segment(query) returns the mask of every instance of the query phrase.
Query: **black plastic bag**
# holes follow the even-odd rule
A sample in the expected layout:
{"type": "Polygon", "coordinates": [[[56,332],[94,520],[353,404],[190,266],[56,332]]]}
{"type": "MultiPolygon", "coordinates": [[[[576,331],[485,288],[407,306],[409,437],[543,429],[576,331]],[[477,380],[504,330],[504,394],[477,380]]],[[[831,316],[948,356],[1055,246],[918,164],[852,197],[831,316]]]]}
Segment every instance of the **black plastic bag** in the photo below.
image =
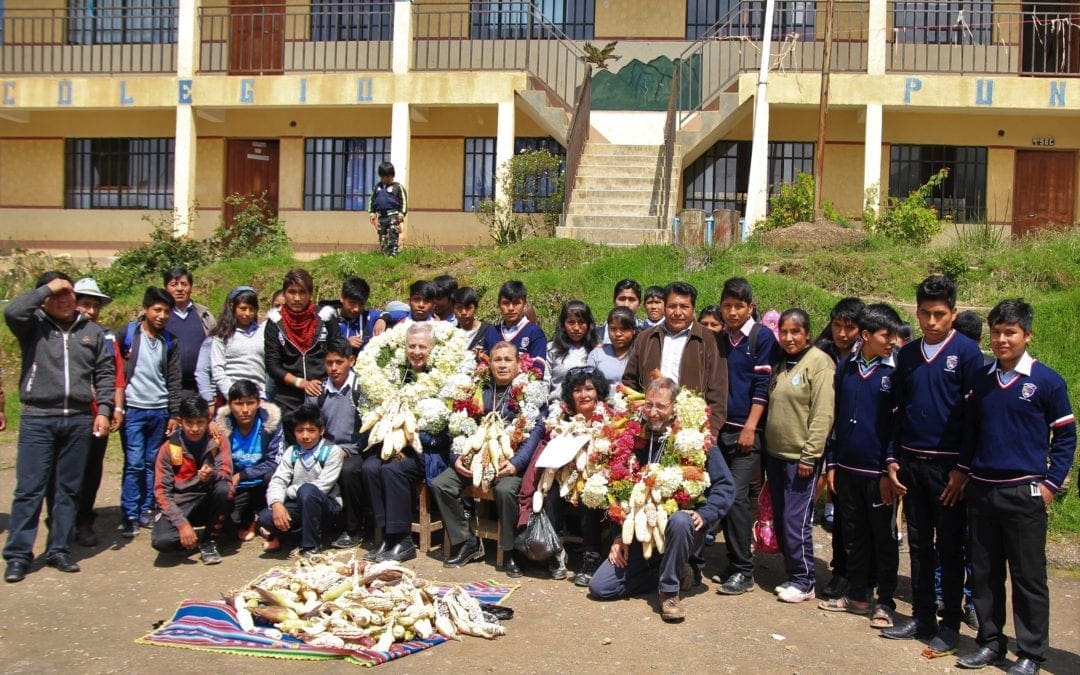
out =
{"type": "Polygon", "coordinates": [[[531,514],[524,530],[516,537],[514,542],[515,550],[531,560],[541,562],[550,559],[562,550],[562,545],[558,535],[544,511],[531,514]]]}

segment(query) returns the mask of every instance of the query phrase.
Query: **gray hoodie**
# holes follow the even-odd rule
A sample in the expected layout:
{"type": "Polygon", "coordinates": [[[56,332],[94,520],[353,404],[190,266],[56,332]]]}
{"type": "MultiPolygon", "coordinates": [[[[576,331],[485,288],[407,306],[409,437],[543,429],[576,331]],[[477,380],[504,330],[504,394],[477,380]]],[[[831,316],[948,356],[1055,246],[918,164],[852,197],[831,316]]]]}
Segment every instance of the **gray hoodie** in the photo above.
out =
{"type": "Polygon", "coordinates": [[[91,415],[91,403],[97,398],[98,414],[111,417],[114,405],[115,379],[114,338],[110,332],[77,313],[73,323],[65,329],[46,314],[40,306],[52,294],[48,286],[41,286],[14,299],[4,311],[6,323],[19,342],[22,354],[19,394],[23,406],[22,415],[35,417],[91,415]]]}

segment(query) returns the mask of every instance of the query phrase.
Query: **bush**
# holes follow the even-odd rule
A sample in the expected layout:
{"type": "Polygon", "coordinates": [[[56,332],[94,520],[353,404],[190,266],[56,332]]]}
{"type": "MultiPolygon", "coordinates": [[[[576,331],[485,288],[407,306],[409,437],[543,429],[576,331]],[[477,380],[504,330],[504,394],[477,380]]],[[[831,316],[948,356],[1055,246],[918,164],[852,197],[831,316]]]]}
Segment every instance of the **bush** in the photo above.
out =
{"type": "Polygon", "coordinates": [[[921,246],[928,244],[934,236],[941,232],[943,225],[935,208],[927,205],[927,200],[935,189],[939,187],[948,175],[948,168],[943,168],[924,184],[903,198],[889,197],[880,217],[869,208],[864,211],[864,225],[868,230],[882,234],[894,243],[921,246]]]}
{"type": "Polygon", "coordinates": [[[565,182],[562,159],[545,150],[521,152],[500,167],[498,180],[507,200],[502,203],[491,199],[482,201],[476,208],[477,217],[486,227],[496,246],[503,246],[520,241],[529,236],[551,236],[562,212],[565,192],[565,182]]]}
{"type": "MultiPolygon", "coordinates": [[[[758,224],[755,230],[768,230],[788,227],[799,222],[814,222],[814,201],[815,181],[812,175],[800,171],[793,182],[780,186],[779,193],[770,199],[770,209],[763,224],[758,224]]],[[[829,200],[822,200],[822,214],[825,220],[841,224],[849,223],[829,200]]]]}
{"type": "Polygon", "coordinates": [[[232,225],[221,224],[206,243],[210,254],[214,260],[223,260],[248,256],[267,257],[289,252],[291,243],[282,220],[272,214],[269,203],[262,197],[252,199],[237,195],[232,195],[224,199],[227,205],[243,208],[235,216],[232,225]]]}
{"type": "Polygon", "coordinates": [[[144,219],[152,224],[149,243],[120,252],[111,266],[101,271],[96,278],[105,293],[115,296],[147,283],[160,284],[160,275],[169,268],[179,266],[194,269],[211,261],[211,253],[206,243],[184,236],[176,236],[173,220],[163,217],[156,219],[148,215],[144,219]]]}

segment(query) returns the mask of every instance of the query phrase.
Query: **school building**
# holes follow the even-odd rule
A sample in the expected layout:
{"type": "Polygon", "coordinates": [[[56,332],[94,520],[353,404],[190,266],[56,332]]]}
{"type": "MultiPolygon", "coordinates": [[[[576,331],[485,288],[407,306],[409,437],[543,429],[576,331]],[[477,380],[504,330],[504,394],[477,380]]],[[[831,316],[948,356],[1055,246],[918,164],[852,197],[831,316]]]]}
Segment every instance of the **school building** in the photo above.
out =
{"type": "MultiPolygon", "coordinates": [[[[455,247],[488,241],[473,210],[484,199],[501,197],[496,172],[516,151],[543,147],[565,156],[569,193],[560,235],[614,243],[669,241],[673,218],[684,209],[747,211],[755,104],[767,4],[764,0],[395,0],[0,0],[0,249],[22,247],[98,257],[145,241],[152,221],[173,223],[177,231],[203,237],[232,215],[228,195],[260,195],[283,218],[300,254],[376,247],[377,240],[364,212],[378,162],[391,160],[409,193],[410,242],[455,247]]],[[[1077,222],[1080,123],[1080,1],[976,0],[837,0],[829,27],[826,0],[776,0],[769,49],[767,175],[771,192],[801,171],[813,173],[823,57],[830,53],[830,102],[824,159],[823,194],[845,214],[859,216],[869,195],[903,196],[945,166],[950,175],[933,197],[934,206],[958,223],[993,223],[1016,232],[1077,222]]]]}

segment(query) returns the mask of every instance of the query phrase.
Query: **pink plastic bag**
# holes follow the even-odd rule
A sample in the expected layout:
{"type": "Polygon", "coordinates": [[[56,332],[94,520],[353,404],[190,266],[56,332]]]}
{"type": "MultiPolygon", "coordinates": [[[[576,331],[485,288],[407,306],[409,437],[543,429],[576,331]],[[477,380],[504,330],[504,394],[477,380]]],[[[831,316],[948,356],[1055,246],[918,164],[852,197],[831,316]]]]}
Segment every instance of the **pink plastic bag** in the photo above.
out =
{"type": "Polygon", "coordinates": [[[762,487],[758,500],[759,509],[757,519],[753,527],[753,549],[768,554],[775,554],[780,552],[780,548],[773,524],[773,507],[768,483],[766,482],[762,487]]]}

